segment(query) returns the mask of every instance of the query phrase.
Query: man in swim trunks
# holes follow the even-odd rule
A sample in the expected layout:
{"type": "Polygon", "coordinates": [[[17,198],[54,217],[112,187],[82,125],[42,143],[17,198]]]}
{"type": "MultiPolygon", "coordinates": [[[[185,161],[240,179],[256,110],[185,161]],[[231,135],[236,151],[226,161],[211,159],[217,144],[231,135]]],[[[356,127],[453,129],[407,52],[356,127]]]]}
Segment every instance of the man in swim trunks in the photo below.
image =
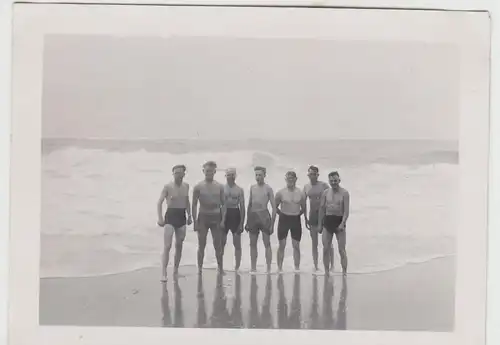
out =
{"type": "Polygon", "coordinates": [[[276,215],[276,209],[274,193],[271,187],[265,183],[266,171],[265,167],[258,166],[254,168],[256,184],[252,185],[250,189],[249,200],[247,214],[247,222],[245,229],[250,233],[250,238],[251,270],[255,273],[258,253],[257,248],[257,244],[259,233],[262,232],[262,237],[265,248],[265,255],[267,267],[267,272],[270,272],[272,259],[272,253],[270,241],[270,235],[273,233],[276,215]],[[272,216],[269,212],[267,204],[271,204],[272,212],[272,216]]]}
{"type": "MultiPolygon", "coordinates": [[[[321,232],[319,222],[318,222],[321,197],[324,191],[330,187],[326,182],[318,181],[319,173],[318,167],[314,166],[310,166],[308,170],[308,176],[311,182],[304,186],[304,193],[309,200],[309,215],[307,227],[309,228],[312,242],[312,254],[314,266],[316,271],[318,270],[318,234],[321,232]]],[[[333,255],[331,255],[331,265],[333,268],[333,255]]],[[[306,214],[307,212],[307,203],[306,205],[306,214]]],[[[332,247],[332,254],[333,252],[333,245],[332,247]]]]}
{"type": "Polygon", "coordinates": [[[186,233],[186,224],[190,225],[192,221],[189,197],[189,185],[183,181],[185,174],[187,168],[183,165],[175,165],[172,170],[174,181],[164,186],[157,204],[158,220],[158,225],[164,228],[164,251],[162,257],[162,280],[164,283],[167,279],[167,269],[170,251],[172,245],[173,235],[175,232],[176,248],[174,262],[174,274],[177,274],[181,258],[183,243],[186,233]],[[168,206],[165,215],[162,209],[164,200],[168,206]],[[186,220],[186,213],[188,216],[186,220]]]}
{"type": "Polygon", "coordinates": [[[224,186],[213,179],[216,172],[217,167],[216,163],[212,161],[208,161],[203,166],[203,171],[206,178],[197,184],[193,189],[192,213],[194,222],[194,230],[198,235],[198,265],[199,273],[202,272],[207,236],[209,229],[211,232],[219,273],[223,272],[221,230],[224,226],[225,213],[224,200],[224,186]],[[198,202],[200,207],[198,214],[198,202]]]}
{"type": "Polygon", "coordinates": [[[236,177],[236,169],[232,168],[226,169],[226,177],[227,183],[224,187],[224,193],[226,214],[224,224],[225,225],[222,231],[222,251],[224,255],[224,250],[227,240],[227,236],[230,230],[233,236],[233,243],[235,250],[235,271],[239,270],[241,259],[241,233],[243,232],[243,228],[245,216],[245,201],[243,189],[235,183],[236,177]]]}
{"type": "Polygon", "coordinates": [[[346,223],[349,216],[350,202],[350,196],[347,190],[340,186],[340,177],[338,172],[334,171],[328,175],[329,181],[331,188],[324,191],[322,196],[319,216],[322,226],[320,230],[323,232],[323,261],[325,269],[325,274],[328,274],[331,257],[333,253],[330,248],[332,244],[333,235],[335,234],[337,240],[343,274],[347,275],[347,265],[348,263],[346,251],[346,223]]]}
{"type": "Polygon", "coordinates": [[[276,205],[279,216],[278,227],[278,235],[279,245],[277,258],[278,270],[282,272],[284,255],[288,233],[290,232],[292,240],[294,265],[297,271],[300,267],[300,243],[302,235],[302,226],[300,218],[303,213],[307,225],[308,220],[305,213],[306,197],[302,190],[296,187],[297,176],[295,172],[289,170],[285,176],[287,186],[276,193],[276,205]]]}

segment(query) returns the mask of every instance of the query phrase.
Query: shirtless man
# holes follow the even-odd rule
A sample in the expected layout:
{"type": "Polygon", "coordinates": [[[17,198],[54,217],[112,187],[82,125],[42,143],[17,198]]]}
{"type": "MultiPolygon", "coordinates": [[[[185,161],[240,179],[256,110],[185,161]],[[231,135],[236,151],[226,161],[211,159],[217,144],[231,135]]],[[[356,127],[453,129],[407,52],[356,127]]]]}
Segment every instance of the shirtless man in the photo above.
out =
{"type": "Polygon", "coordinates": [[[278,269],[281,273],[283,266],[284,254],[289,231],[292,239],[293,251],[293,257],[295,270],[299,270],[300,266],[300,243],[302,235],[302,226],[300,218],[303,213],[307,225],[308,221],[305,213],[306,205],[306,197],[302,190],[296,187],[297,176],[295,172],[290,171],[285,174],[286,187],[280,190],[276,195],[276,205],[279,216],[278,227],[278,235],[279,245],[277,259],[278,269]]]}
{"type": "Polygon", "coordinates": [[[157,224],[164,228],[164,251],[162,257],[162,276],[161,281],[164,282],[167,280],[167,269],[170,251],[172,245],[173,235],[175,232],[176,246],[174,264],[174,274],[177,274],[181,258],[183,243],[186,233],[186,224],[190,225],[192,221],[189,197],[189,185],[183,181],[185,174],[187,168],[183,165],[175,165],[172,170],[174,181],[164,186],[157,204],[158,220],[157,224]],[[165,215],[162,209],[164,200],[168,206],[165,215]],[[186,212],[188,216],[186,220],[186,212]]]}
{"type": "Polygon", "coordinates": [[[223,273],[223,267],[221,230],[224,226],[225,213],[224,200],[224,186],[213,179],[216,172],[217,167],[216,163],[212,161],[208,161],[203,166],[203,171],[206,178],[197,184],[193,189],[192,213],[194,222],[194,230],[198,235],[198,265],[199,273],[202,273],[205,249],[209,229],[211,232],[219,273],[223,273]],[[198,214],[198,201],[200,206],[198,214]]]}
{"type": "Polygon", "coordinates": [[[322,225],[320,229],[323,233],[323,261],[325,269],[325,274],[328,274],[331,257],[334,252],[329,248],[332,244],[333,235],[335,234],[337,240],[343,274],[347,275],[347,265],[348,263],[346,251],[346,223],[349,216],[350,202],[350,196],[347,190],[340,186],[340,177],[337,171],[329,173],[328,177],[331,188],[324,191],[321,200],[319,216],[319,220],[322,225]]]}
{"type": "Polygon", "coordinates": [[[224,227],[222,230],[222,251],[224,255],[224,250],[227,240],[227,236],[230,230],[233,236],[233,243],[235,250],[235,271],[238,271],[241,263],[241,234],[243,230],[245,215],[245,201],[243,189],[235,183],[236,177],[236,169],[232,168],[226,169],[226,177],[227,183],[224,187],[224,201],[226,212],[224,223],[224,227]]]}
{"type": "MultiPolygon", "coordinates": [[[[310,166],[308,170],[308,176],[311,182],[304,186],[304,193],[309,201],[309,212],[308,225],[306,222],[306,226],[310,230],[310,234],[312,242],[312,254],[315,271],[318,271],[318,234],[321,233],[320,228],[321,228],[318,221],[321,198],[324,191],[330,187],[326,182],[318,181],[319,173],[319,169],[315,166],[310,166]]],[[[333,267],[333,255],[331,256],[331,267],[333,267]]],[[[307,213],[307,203],[306,205],[306,215],[307,213]]],[[[332,247],[332,254],[333,254],[333,245],[332,247]]]]}
{"type": "Polygon", "coordinates": [[[274,193],[271,187],[265,183],[266,168],[258,166],[254,168],[256,184],[252,185],[250,189],[249,200],[247,214],[247,222],[245,229],[250,233],[250,238],[251,270],[255,273],[258,253],[257,250],[257,244],[259,233],[262,232],[262,237],[265,248],[265,255],[268,273],[271,269],[272,255],[270,240],[270,235],[273,233],[276,216],[276,209],[274,193]],[[267,204],[271,204],[272,210],[272,216],[269,212],[267,204]]]}

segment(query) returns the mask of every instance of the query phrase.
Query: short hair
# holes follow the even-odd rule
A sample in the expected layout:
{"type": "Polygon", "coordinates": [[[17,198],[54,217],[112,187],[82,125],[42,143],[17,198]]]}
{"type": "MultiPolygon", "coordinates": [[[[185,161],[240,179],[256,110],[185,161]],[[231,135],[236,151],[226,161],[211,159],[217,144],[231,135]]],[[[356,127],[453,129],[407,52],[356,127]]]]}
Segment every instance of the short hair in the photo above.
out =
{"type": "Polygon", "coordinates": [[[260,171],[262,171],[265,175],[266,173],[267,172],[265,167],[260,166],[256,166],[254,169],[255,172],[260,171]]]}
{"type": "Polygon", "coordinates": [[[329,173],[328,177],[340,177],[339,173],[337,172],[339,171],[333,171],[329,173]]]}
{"type": "Polygon", "coordinates": [[[187,169],[185,165],[179,164],[174,166],[173,165],[172,172],[173,172],[177,169],[182,169],[184,173],[185,172],[186,172],[187,169]]]}
{"type": "Polygon", "coordinates": [[[203,164],[203,168],[211,167],[212,168],[217,169],[217,165],[215,161],[208,161],[203,164]]]}
{"type": "Polygon", "coordinates": [[[293,171],[288,171],[285,175],[286,178],[292,178],[297,179],[297,176],[295,172],[293,171]]]}
{"type": "Polygon", "coordinates": [[[311,165],[310,167],[309,165],[308,171],[312,171],[316,173],[319,173],[319,168],[317,166],[311,165]]]}

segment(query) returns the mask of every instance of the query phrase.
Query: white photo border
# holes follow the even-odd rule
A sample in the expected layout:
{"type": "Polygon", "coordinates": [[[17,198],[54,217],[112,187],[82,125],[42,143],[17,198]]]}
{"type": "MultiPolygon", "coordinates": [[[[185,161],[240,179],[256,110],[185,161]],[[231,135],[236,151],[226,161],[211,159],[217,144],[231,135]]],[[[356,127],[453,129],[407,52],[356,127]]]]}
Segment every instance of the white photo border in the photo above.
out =
{"type": "MultiPolygon", "coordinates": [[[[43,34],[112,34],[154,36],[177,33],[188,35],[250,35],[254,37],[270,37],[270,29],[275,37],[310,37],[327,36],[331,39],[351,40],[355,39],[416,40],[434,42],[455,43],[460,50],[461,61],[460,106],[460,141],[461,209],[458,214],[456,307],[455,333],[423,332],[345,331],[328,333],[328,340],[351,344],[368,341],[372,344],[455,344],[474,345],[484,343],[486,315],[486,276],[489,128],[490,23],[488,12],[384,11],[309,8],[305,9],[216,7],[124,6],[32,4],[17,4],[13,10],[14,22],[13,31],[11,149],[10,221],[9,340],[14,344],[48,343],[53,344],[107,344],[111,342],[123,344],[142,342],[154,344],[176,341],[198,341],[202,338],[215,337],[218,345],[238,343],[274,342],[272,330],[227,330],[185,329],[87,327],[38,326],[38,311],[40,216],[40,204],[31,204],[26,212],[26,201],[40,200],[41,164],[41,95],[43,34]],[[370,29],[359,32],[354,31],[356,21],[373,24],[370,29]],[[258,12],[259,26],[255,26],[254,17],[258,12]],[[388,25],[387,17],[389,13],[394,24],[388,25]]],[[[279,332],[280,341],[296,344],[303,342],[325,341],[325,332],[289,331],[279,332]]],[[[368,6],[369,1],[353,1],[368,6]]]]}

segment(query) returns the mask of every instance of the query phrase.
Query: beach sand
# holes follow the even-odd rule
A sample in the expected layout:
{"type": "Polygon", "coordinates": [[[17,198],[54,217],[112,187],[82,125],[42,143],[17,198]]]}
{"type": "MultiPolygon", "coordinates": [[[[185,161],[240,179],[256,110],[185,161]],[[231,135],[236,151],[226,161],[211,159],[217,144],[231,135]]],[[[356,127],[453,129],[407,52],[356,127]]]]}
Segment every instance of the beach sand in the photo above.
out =
{"type": "Polygon", "coordinates": [[[328,278],[310,273],[260,274],[236,273],[228,271],[222,278],[213,270],[204,270],[201,280],[194,267],[181,267],[179,279],[174,279],[171,274],[166,284],[159,283],[160,269],[144,269],[127,273],[85,278],[43,278],[40,284],[40,325],[177,327],[316,329],[424,331],[454,331],[454,298],[455,264],[453,256],[376,273],[348,275],[345,279],[340,275],[333,275],[328,278]]]}

